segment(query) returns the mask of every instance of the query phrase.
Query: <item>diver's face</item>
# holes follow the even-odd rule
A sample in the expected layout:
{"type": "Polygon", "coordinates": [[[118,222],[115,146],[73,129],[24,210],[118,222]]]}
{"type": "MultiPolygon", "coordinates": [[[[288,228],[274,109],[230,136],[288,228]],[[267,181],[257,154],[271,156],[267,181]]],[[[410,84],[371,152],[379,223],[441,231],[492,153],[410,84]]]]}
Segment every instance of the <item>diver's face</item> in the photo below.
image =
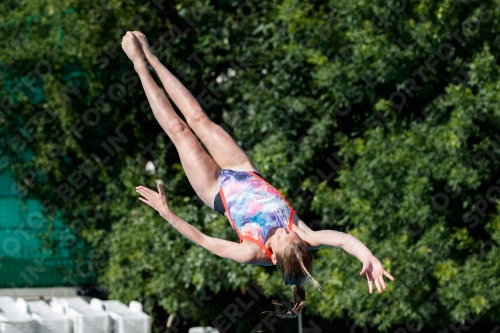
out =
{"type": "Polygon", "coordinates": [[[274,233],[273,238],[271,245],[274,253],[279,252],[281,252],[290,242],[294,242],[300,240],[302,240],[298,234],[296,232],[287,230],[286,228],[280,228],[274,233]]]}

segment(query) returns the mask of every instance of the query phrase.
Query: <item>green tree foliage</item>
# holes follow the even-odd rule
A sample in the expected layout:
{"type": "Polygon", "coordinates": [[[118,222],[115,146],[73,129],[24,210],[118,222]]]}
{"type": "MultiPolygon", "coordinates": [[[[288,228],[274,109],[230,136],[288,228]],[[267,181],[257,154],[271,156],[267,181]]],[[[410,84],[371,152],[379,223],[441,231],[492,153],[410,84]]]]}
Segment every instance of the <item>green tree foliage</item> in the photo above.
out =
{"type": "MultiPolygon", "coordinates": [[[[11,2],[1,9],[2,111],[0,109],[2,166],[17,174],[20,195],[42,198],[47,215],[60,210],[75,233],[94,245],[93,267],[101,272],[101,282],[114,298],[125,300],[139,299],[158,316],[189,309],[193,296],[209,291],[218,307],[204,307],[196,312],[195,321],[209,324],[221,311],[225,300],[245,292],[255,279],[268,297],[286,299],[290,297],[276,270],[241,265],[218,258],[185,240],[148,207],[139,204],[134,189],[137,184],[153,187],[157,179],[163,180],[173,211],[209,235],[237,240],[228,222],[197,200],[183,172],[176,151],[154,119],[133,68],[118,45],[125,30],[143,30],[160,59],[176,74],[202,103],[207,112],[243,146],[264,176],[287,196],[304,220],[314,228],[330,228],[351,233],[366,243],[396,278],[383,295],[369,295],[358,261],[339,249],[322,249],[315,252],[314,275],[323,287],[321,293],[309,287],[306,316],[312,316],[328,331],[332,321],[349,331],[356,325],[379,331],[443,330],[459,323],[490,329],[498,317],[499,254],[498,248],[500,224],[497,211],[500,132],[498,104],[499,72],[499,7],[495,1],[326,1],[204,2],[54,1],[11,2]],[[148,160],[155,164],[155,173],[144,171],[148,160]],[[26,160],[26,150],[35,154],[26,160]]],[[[241,319],[234,329],[239,332],[248,331],[260,318],[241,319]]]]}

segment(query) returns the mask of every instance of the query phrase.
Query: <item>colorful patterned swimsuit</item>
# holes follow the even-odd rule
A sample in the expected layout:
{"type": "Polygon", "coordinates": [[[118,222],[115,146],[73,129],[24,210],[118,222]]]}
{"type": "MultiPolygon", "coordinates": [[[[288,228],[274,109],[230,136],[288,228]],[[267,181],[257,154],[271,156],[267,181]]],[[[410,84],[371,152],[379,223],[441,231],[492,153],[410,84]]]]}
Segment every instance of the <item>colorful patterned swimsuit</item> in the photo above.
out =
{"type": "Polygon", "coordinates": [[[270,258],[272,254],[265,245],[266,237],[271,228],[276,227],[286,228],[292,231],[294,210],[284,197],[280,194],[278,190],[265,181],[256,171],[235,171],[226,169],[221,171],[220,178],[221,179],[219,192],[216,197],[214,204],[216,211],[222,214],[224,209],[233,228],[239,236],[240,243],[245,239],[253,242],[261,247],[270,258]],[[223,205],[223,209],[218,201],[219,195],[223,205]]]}

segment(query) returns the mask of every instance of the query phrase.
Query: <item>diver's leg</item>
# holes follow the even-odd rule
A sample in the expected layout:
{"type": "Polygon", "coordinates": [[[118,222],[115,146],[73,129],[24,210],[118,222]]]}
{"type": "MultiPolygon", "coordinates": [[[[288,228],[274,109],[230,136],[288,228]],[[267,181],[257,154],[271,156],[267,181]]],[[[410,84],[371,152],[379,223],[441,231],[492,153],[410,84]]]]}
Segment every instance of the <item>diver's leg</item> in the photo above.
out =
{"type": "Polygon", "coordinates": [[[170,138],[178,150],[181,162],[187,176],[196,193],[207,205],[213,208],[214,197],[218,191],[219,185],[219,167],[205,151],[200,144],[196,137],[191,131],[188,126],[177,114],[163,92],[158,86],[150,74],[145,61],[142,57],[142,54],[138,48],[134,35],[129,32],[123,37],[122,46],[124,50],[134,63],[134,67],[139,76],[145,92],[154,114],[157,120],[170,138]]]}
{"type": "Polygon", "coordinates": [[[167,92],[170,97],[178,107],[186,119],[188,124],[195,133],[207,148],[215,161],[222,169],[231,169],[241,171],[247,171],[256,170],[244,151],[223,128],[213,122],[202,109],[198,102],[182,83],[166,68],[150,50],[146,37],[141,32],[134,32],[140,43],[139,45],[148,63],[154,68],[167,92]]]}

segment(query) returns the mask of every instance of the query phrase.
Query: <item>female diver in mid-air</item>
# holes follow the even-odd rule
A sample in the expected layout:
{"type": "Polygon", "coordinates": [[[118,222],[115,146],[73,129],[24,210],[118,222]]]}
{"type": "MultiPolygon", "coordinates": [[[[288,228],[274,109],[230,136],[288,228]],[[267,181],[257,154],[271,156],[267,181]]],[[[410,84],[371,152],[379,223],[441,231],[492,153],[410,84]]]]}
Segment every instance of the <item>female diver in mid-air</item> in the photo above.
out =
{"type": "Polygon", "coordinates": [[[379,293],[386,288],[383,276],[395,280],[383,267],[381,263],[361,241],[346,233],[330,230],[312,231],[298,216],[286,199],[273,187],[263,179],[239,145],[218,125],[211,121],[198,102],[176,77],[164,66],[152,52],[144,35],[139,32],[127,32],[122,41],[122,48],[132,61],[145,91],[155,117],[177,148],[183,168],[194,190],[204,203],[228,218],[239,237],[240,243],[233,242],[208,236],[181,219],[169,209],[160,183],[156,192],[140,185],[135,190],[141,195],[140,200],[153,208],[186,238],[218,256],[246,264],[277,266],[286,285],[292,285],[294,307],[281,314],[288,317],[296,316],[305,304],[305,292],[303,284],[309,280],[318,288],[318,283],[311,277],[312,257],[309,250],[325,246],[340,247],[360,260],[363,266],[360,275],[366,274],[369,292],[373,292],[373,281],[379,293]],[[185,117],[187,124],[178,116],[167,98],[149,73],[148,64],[155,70],[170,97],[185,117]],[[213,157],[207,154],[192,131],[199,137],[213,157]]]}

